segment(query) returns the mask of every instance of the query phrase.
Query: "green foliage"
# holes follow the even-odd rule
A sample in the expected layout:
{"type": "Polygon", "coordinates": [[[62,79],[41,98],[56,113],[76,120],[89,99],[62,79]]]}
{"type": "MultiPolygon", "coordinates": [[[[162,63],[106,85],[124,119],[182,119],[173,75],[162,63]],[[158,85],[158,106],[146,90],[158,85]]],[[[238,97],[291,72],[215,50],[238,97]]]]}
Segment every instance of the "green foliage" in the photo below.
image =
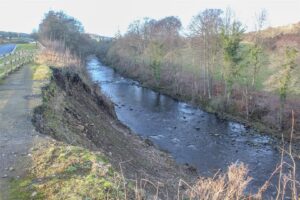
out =
{"type": "Polygon", "coordinates": [[[297,73],[293,73],[298,70],[297,68],[298,66],[296,62],[298,51],[294,48],[287,47],[285,53],[285,58],[282,65],[280,65],[280,69],[273,75],[272,75],[266,83],[270,90],[275,91],[277,92],[280,97],[281,100],[285,101],[286,98],[288,93],[292,90],[294,86],[299,80],[299,76],[297,76],[297,73]]]}
{"type": "Polygon", "coordinates": [[[49,80],[51,76],[51,71],[49,67],[45,65],[36,65],[32,67],[34,72],[33,73],[33,80],[43,81],[45,80],[49,80]]]}
{"type": "Polygon", "coordinates": [[[161,77],[161,67],[163,56],[163,45],[161,44],[156,43],[152,43],[149,45],[148,52],[150,59],[150,67],[152,70],[153,75],[155,78],[156,82],[159,82],[161,77]]]}
{"type": "Polygon", "coordinates": [[[229,27],[224,26],[222,29],[221,33],[221,37],[223,52],[224,63],[223,72],[223,77],[225,81],[226,85],[226,92],[227,100],[229,100],[232,90],[233,85],[239,75],[241,70],[241,66],[240,64],[243,58],[242,59],[241,51],[241,47],[240,43],[242,40],[242,36],[244,32],[244,28],[242,26],[240,22],[239,22],[234,21],[229,27]]]}
{"type": "Polygon", "coordinates": [[[290,84],[292,73],[296,68],[297,66],[296,62],[296,58],[298,51],[294,48],[287,48],[285,53],[286,59],[285,63],[282,65],[283,69],[283,75],[280,79],[279,81],[280,85],[279,89],[279,93],[281,101],[285,101],[290,84]]]}
{"type": "Polygon", "coordinates": [[[32,181],[32,179],[31,177],[27,177],[27,178],[18,179],[14,179],[10,181],[10,184],[9,199],[14,200],[36,200],[40,200],[44,199],[43,195],[41,192],[37,192],[35,187],[32,181]]]}
{"type": "Polygon", "coordinates": [[[37,50],[37,45],[32,43],[28,43],[30,44],[18,44],[16,50],[18,51],[25,50],[34,51],[32,50],[37,50]]]}
{"type": "Polygon", "coordinates": [[[250,52],[249,59],[250,63],[248,64],[253,67],[252,82],[252,87],[254,87],[256,82],[256,78],[263,63],[262,57],[263,53],[263,51],[261,47],[258,45],[256,44],[250,48],[250,52]]]}
{"type": "Polygon", "coordinates": [[[270,78],[267,82],[267,83],[270,87],[270,89],[277,92],[279,96],[280,100],[279,121],[280,127],[282,127],[283,117],[283,111],[285,106],[286,100],[288,94],[294,86],[299,80],[299,76],[295,75],[298,74],[293,72],[297,71],[298,66],[296,62],[298,52],[295,48],[287,47],[285,51],[285,58],[283,64],[279,67],[281,67],[279,71],[270,77],[270,78]]]}
{"type": "Polygon", "coordinates": [[[248,86],[252,86],[252,89],[261,89],[263,84],[262,83],[262,78],[265,78],[266,74],[264,74],[266,69],[266,67],[262,68],[262,67],[267,65],[268,57],[265,53],[261,47],[255,44],[243,43],[241,43],[240,53],[242,58],[241,63],[240,61],[241,70],[237,81],[240,85],[248,87],[248,86]]]}
{"type": "Polygon", "coordinates": [[[71,166],[67,166],[69,167],[65,170],[66,172],[71,174],[72,173],[76,172],[77,171],[77,167],[72,165],[71,166]]]}
{"type": "Polygon", "coordinates": [[[229,26],[231,27],[223,27],[222,30],[221,34],[222,44],[224,51],[224,58],[225,62],[236,65],[240,62],[242,58],[240,56],[239,51],[240,47],[240,43],[242,40],[242,34],[243,34],[245,30],[242,28],[242,24],[239,22],[234,22],[229,26]]]}

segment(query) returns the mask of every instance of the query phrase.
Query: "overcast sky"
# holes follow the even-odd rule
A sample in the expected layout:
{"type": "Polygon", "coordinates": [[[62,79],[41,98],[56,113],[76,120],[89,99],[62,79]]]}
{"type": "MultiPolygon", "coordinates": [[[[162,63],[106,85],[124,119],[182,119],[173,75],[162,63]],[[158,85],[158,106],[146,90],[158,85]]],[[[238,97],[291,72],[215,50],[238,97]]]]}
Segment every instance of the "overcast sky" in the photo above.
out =
{"type": "Polygon", "coordinates": [[[268,24],[271,26],[276,26],[299,22],[300,20],[300,0],[0,0],[0,30],[8,31],[25,32],[30,33],[34,28],[37,29],[38,25],[44,16],[44,14],[51,9],[56,10],[61,10],[83,22],[86,32],[99,34],[106,36],[114,36],[119,29],[123,34],[131,22],[136,19],[140,19],[144,17],[148,17],[156,19],[171,15],[178,16],[186,28],[192,17],[202,10],[209,8],[217,8],[226,9],[229,5],[235,12],[235,14],[250,30],[253,26],[255,13],[259,12],[263,8],[267,9],[268,16],[268,24]]]}

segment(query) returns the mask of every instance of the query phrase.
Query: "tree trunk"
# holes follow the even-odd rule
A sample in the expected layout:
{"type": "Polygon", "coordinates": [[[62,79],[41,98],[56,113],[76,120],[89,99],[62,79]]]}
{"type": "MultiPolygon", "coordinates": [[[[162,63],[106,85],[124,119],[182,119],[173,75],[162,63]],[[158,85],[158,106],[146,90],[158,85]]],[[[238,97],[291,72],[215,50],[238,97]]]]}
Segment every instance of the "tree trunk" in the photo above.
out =
{"type": "Polygon", "coordinates": [[[246,111],[246,119],[249,119],[249,100],[248,91],[248,87],[247,85],[244,91],[245,104],[247,105],[245,105],[246,111]]]}
{"type": "Polygon", "coordinates": [[[279,129],[282,130],[283,130],[283,122],[284,112],[285,102],[285,98],[280,98],[280,103],[279,118],[279,129]]]}

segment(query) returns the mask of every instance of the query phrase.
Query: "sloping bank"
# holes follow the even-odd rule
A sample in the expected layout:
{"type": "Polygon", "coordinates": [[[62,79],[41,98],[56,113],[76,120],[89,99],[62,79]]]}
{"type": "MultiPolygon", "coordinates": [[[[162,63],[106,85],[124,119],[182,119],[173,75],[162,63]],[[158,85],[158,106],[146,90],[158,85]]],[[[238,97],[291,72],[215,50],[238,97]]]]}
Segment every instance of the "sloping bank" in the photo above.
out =
{"type": "Polygon", "coordinates": [[[192,167],[176,165],[169,155],[156,149],[150,142],[144,141],[134,134],[117,120],[113,105],[106,97],[102,95],[99,88],[95,86],[91,86],[77,73],[70,69],[62,69],[52,68],[52,77],[48,86],[43,89],[43,104],[35,110],[33,122],[37,129],[42,133],[49,135],[60,142],[55,142],[37,147],[33,155],[33,167],[32,174],[33,178],[39,180],[35,184],[36,193],[32,193],[33,196],[51,199],[62,198],[66,199],[71,198],[80,199],[86,197],[93,199],[100,199],[109,194],[109,199],[132,199],[145,194],[154,195],[158,192],[163,199],[167,196],[172,199],[177,194],[179,179],[190,181],[197,175],[192,167]]]}

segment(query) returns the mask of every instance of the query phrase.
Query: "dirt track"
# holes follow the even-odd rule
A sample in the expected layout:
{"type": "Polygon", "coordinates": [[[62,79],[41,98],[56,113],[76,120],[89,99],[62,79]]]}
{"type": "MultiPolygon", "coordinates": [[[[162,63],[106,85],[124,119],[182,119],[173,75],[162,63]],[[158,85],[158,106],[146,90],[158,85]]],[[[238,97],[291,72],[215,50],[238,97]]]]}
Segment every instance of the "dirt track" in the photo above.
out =
{"type": "Polygon", "coordinates": [[[30,162],[30,154],[29,152],[33,143],[43,138],[43,137],[36,132],[31,122],[31,119],[33,108],[40,103],[40,87],[41,83],[32,80],[32,69],[27,65],[10,75],[4,80],[0,81],[0,157],[1,161],[0,164],[0,199],[4,200],[8,198],[9,180],[23,175],[26,171],[27,166],[30,162]]]}

